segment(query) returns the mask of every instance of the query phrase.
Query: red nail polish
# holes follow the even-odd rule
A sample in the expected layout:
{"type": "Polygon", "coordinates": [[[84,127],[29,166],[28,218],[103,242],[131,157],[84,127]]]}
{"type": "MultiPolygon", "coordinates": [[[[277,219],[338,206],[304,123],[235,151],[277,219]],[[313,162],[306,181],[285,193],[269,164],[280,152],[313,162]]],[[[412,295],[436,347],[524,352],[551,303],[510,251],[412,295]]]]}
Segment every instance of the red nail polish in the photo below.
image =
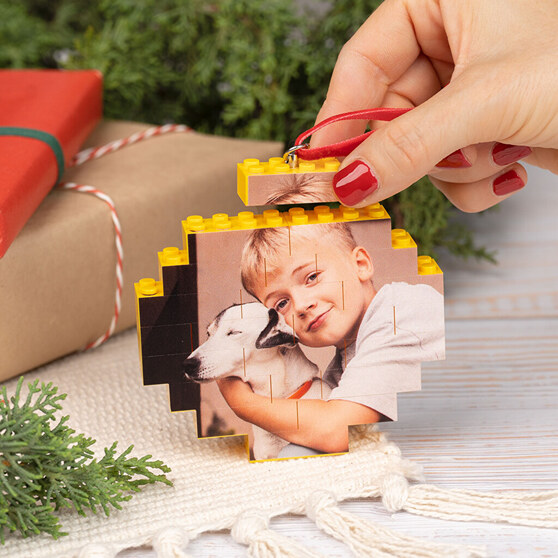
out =
{"type": "Polygon", "coordinates": [[[452,153],[438,163],[435,167],[442,168],[468,168],[472,166],[470,162],[465,156],[461,150],[457,150],[452,153]]]}
{"type": "Polygon", "coordinates": [[[496,178],[493,182],[493,190],[495,194],[500,196],[508,194],[517,190],[521,189],[525,184],[519,175],[514,170],[510,170],[496,178]]]}
{"type": "Polygon", "coordinates": [[[517,146],[499,143],[496,143],[493,148],[492,155],[493,160],[497,165],[504,166],[511,164],[529,155],[532,151],[528,146],[517,146]]]}
{"type": "Polygon", "coordinates": [[[356,160],[340,171],[334,176],[333,183],[335,194],[344,205],[353,206],[359,203],[369,195],[378,189],[378,180],[372,172],[369,166],[362,161],[356,160]]]}

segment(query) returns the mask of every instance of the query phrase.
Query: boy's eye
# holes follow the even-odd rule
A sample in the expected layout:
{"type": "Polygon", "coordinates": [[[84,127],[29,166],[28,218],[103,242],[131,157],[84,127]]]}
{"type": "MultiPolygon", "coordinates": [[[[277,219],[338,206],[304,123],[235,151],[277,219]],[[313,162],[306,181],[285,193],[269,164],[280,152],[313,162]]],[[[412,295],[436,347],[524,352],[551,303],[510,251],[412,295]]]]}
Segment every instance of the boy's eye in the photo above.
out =
{"type": "Polygon", "coordinates": [[[275,304],[275,310],[279,312],[280,312],[286,308],[288,302],[287,299],[282,299],[275,304]]]}
{"type": "Polygon", "coordinates": [[[306,281],[307,284],[310,283],[316,282],[317,281],[319,277],[319,273],[316,271],[317,272],[313,272],[307,276],[306,281]]]}
{"type": "Polygon", "coordinates": [[[227,336],[236,335],[241,334],[243,332],[235,330],[230,330],[227,334],[227,336]]]}

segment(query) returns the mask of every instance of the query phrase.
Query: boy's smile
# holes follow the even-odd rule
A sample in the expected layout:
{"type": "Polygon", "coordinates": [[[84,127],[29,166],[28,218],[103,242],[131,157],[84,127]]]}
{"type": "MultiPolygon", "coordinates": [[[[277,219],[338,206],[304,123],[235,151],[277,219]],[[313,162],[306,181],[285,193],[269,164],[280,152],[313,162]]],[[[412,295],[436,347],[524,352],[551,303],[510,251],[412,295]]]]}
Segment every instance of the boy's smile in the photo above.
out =
{"type": "Polygon", "coordinates": [[[313,347],[336,346],[340,348],[355,340],[362,319],[375,293],[371,280],[373,270],[369,255],[363,247],[357,247],[351,252],[342,249],[334,244],[318,241],[313,247],[303,243],[293,243],[291,256],[285,256],[274,269],[267,271],[259,280],[255,295],[269,308],[274,308],[283,315],[302,344],[313,347]]]}
{"type": "Polygon", "coordinates": [[[330,309],[328,309],[316,318],[310,322],[309,327],[308,325],[307,331],[314,331],[318,330],[325,321],[327,318],[330,309]]]}

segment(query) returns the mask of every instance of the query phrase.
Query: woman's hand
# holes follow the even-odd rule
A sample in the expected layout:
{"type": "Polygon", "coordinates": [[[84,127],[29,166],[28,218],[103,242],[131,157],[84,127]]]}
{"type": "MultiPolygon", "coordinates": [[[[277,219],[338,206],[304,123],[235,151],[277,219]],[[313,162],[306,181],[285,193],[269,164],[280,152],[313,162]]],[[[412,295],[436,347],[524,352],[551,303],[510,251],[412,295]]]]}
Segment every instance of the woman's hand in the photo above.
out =
{"type": "MultiPolygon", "coordinates": [[[[334,180],[334,188],[341,202],[354,207],[377,202],[402,190],[426,174],[454,205],[465,211],[480,211],[508,197],[526,184],[527,172],[517,161],[522,159],[558,174],[558,1],[546,0],[530,3],[523,0],[385,0],[342,49],[333,73],[326,100],[316,122],[340,113],[374,107],[418,107],[388,123],[375,124],[377,131],[346,158],[334,180]]],[[[366,123],[349,120],[324,129],[312,137],[312,146],[329,144],[362,133],[366,123]]]]}

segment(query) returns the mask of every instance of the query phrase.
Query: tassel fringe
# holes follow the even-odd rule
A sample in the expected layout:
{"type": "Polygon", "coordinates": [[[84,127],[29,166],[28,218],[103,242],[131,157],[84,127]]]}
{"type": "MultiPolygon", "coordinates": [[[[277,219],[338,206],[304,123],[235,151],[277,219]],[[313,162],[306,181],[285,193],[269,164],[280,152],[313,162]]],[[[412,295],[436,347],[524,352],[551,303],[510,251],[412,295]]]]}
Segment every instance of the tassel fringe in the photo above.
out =
{"type": "Polygon", "coordinates": [[[456,521],[475,521],[504,522],[517,525],[548,528],[558,528],[558,491],[534,492],[513,492],[509,493],[479,492],[467,490],[449,489],[443,489],[433,485],[419,484],[409,488],[408,498],[400,508],[415,514],[456,521]]]}
{"type": "Polygon", "coordinates": [[[190,555],[184,552],[183,548],[185,548],[189,542],[189,538],[183,529],[173,527],[160,530],[152,539],[152,545],[158,558],[190,558],[190,555]]]}
{"type": "Polygon", "coordinates": [[[232,529],[231,533],[233,537],[237,542],[248,546],[249,555],[255,558],[322,558],[322,555],[317,554],[294,541],[275,532],[269,528],[269,517],[261,512],[254,510],[242,513],[238,518],[232,529]]]}
{"type": "Polygon", "coordinates": [[[317,491],[308,498],[306,505],[306,513],[316,524],[323,531],[348,545],[355,555],[370,558],[391,558],[395,557],[408,558],[478,558],[486,556],[484,549],[477,547],[434,543],[416,538],[403,535],[391,530],[364,520],[339,508],[335,497],[332,493],[324,491],[317,491]]]}
{"type": "MultiPolygon", "coordinates": [[[[480,492],[471,490],[445,489],[427,484],[409,484],[409,480],[414,481],[420,479],[420,470],[415,467],[407,467],[395,459],[385,474],[354,493],[353,497],[380,497],[386,510],[391,513],[403,510],[413,514],[455,521],[476,521],[499,522],[535,527],[558,528],[558,490],[537,492],[525,491],[480,492]]],[[[481,558],[487,555],[484,547],[438,543],[405,535],[363,519],[338,507],[337,501],[348,497],[319,489],[308,496],[305,504],[299,503],[293,512],[306,514],[322,531],[348,545],[355,555],[365,558],[481,558]]],[[[247,546],[251,558],[324,558],[317,553],[269,528],[270,513],[256,510],[246,510],[238,516],[230,532],[236,541],[247,546]]],[[[192,534],[183,529],[170,527],[162,530],[145,540],[143,544],[152,544],[158,558],[190,558],[184,550],[192,534]]],[[[90,544],[80,550],[75,558],[114,558],[118,552],[113,546],[102,544],[90,544]]],[[[397,458],[399,449],[394,446],[383,451],[397,458]]]]}

